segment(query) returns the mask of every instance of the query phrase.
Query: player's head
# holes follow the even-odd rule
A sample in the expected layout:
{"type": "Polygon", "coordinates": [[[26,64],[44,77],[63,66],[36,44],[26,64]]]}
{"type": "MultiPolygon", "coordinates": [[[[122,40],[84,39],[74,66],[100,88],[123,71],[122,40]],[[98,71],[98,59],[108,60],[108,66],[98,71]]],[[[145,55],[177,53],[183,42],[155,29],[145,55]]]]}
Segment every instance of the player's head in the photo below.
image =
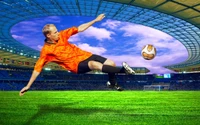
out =
{"type": "Polygon", "coordinates": [[[59,33],[55,25],[53,24],[46,24],[43,28],[42,33],[43,31],[44,36],[48,39],[52,41],[57,41],[59,38],[59,33]]]}

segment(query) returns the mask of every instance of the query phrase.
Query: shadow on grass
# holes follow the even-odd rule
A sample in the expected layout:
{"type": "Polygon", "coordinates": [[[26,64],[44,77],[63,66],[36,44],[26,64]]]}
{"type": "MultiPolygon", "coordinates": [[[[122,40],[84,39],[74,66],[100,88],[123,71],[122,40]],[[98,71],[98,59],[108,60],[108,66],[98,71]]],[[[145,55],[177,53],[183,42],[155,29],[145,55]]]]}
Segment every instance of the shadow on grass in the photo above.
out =
{"type": "MultiPolygon", "coordinates": [[[[89,115],[95,113],[111,113],[113,112],[118,114],[119,112],[120,111],[110,109],[96,108],[92,107],[94,108],[77,108],[69,107],[70,104],[72,105],[73,105],[73,103],[69,103],[69,104],[65,105],[67,104],[57,105],[39,105],[38,112],[29,119],[25,124],[25,125],[29,125],[35,120],[43,115],[54,113],[72,114],[83,115],[89,115]]],[[[67,118],[67,115],[66,116],[67,118]]]]}

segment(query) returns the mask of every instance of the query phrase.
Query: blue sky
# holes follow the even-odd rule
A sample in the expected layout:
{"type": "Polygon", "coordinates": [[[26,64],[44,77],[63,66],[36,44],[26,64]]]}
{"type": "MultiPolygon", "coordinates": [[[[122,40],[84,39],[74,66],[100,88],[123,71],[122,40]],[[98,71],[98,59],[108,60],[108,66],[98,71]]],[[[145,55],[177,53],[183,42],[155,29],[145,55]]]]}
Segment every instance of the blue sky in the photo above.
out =
{"type": "MultiPolygon", "coordinates": [[[[90,52],[104,56],[115,61],[119,67],[123,61],[127,62],[130,66],[135,67],[145,67],[149,69],[151,73],[156,74],[171,73],[172,71],[162,67],[164,66],[174,64],[184,61],[188,58],[188,54],[186,48],[178,41],[172,37],[167,34],[155,29],[148,27],[136,24],[108,19],[106,17],[100,22],[96,23],[85,31],[77,34],[73,36],[68,41],[75,44],[81,48],[90,52]],[[141,55],[141,50],[145,44],[151,44],[155,46],[157,50],[157,56],[152,60],[144,60],[141,55]]],[[[86,23],[94,19],[94,17],[72,16],[51,16],[49,17],[37,18],[21,22],[12,27],[11,32],[13,38],[26,45],[32,48],[39,50],[41,49],[44,43],[44,37],[42,33],[42,29],[45,24],[50,23],[55,24],[59,31],[74,26],[78,26],[84,23],[86,23]]]]}

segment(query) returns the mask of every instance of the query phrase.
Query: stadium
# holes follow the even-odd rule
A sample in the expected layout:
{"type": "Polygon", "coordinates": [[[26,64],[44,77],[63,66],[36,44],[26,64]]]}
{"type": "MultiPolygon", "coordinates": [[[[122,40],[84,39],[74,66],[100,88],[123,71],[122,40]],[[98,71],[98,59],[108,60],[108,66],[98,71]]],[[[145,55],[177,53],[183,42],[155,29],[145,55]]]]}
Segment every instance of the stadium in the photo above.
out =
{"type": "Polygon", "coordinates": [[[138,124],[165,124],[196,125],[200,122],[200,32],[200,0],[193,0],[189,1],[179,0],[2,0],[0,3],[1,8],[0,15],[0,94],[0,125],[17,124],[25,124],[29,125],[46,124],[50,125],[59,124],[77,124],[81,125],[90,124],[121,124],[127,125],[138,124]],[[180,63],[164,66],[176,73],[156,74],[148,74],[150,70],[145,67],[131,67],[136,71],[136,75],[128,75],[118,74],[117,77],[118,84],[126,90],[121,92],[116,91],[107,87],[106,84],[108,75],[97,71],[93,71],[86,74],[74,74],[66,70],[54,63],[50,63],[43,68],[43,70],[30,89],[24,96],[20,97],[19,92],[28,82],[36,62],[40,56],[40,52],[21,43],[12,37],[11,28],[18,23],[30,19],[51,16],[86,16],[95,17],[102,13],[107,13],[106,17],[110,19],[138,24],[150,27],[161,31],[168,34],[183,44],[187,50],[188,54],[187,60],[180,63]]]}

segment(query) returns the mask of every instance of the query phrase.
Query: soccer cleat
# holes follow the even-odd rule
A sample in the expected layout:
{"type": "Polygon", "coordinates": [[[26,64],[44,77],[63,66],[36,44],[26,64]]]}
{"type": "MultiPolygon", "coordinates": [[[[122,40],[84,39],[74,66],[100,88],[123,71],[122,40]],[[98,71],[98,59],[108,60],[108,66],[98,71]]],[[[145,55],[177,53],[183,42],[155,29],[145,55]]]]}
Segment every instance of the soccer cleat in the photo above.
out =
{"type": "Polygon", "coordinates": [[[118,85],[117,83],[113,84],[115,85],[111,84],[108,80],[107,85],[109,88],[114,88],[118,91],[123,91],[123,88],[119,86],[118,85]]]}
{"type": "Polygon", "coordinates": [[[126,74],[133,74],[134,76],[135,72],[126,62],[123,62],[122,65],[124,67],[126,74]]]}

